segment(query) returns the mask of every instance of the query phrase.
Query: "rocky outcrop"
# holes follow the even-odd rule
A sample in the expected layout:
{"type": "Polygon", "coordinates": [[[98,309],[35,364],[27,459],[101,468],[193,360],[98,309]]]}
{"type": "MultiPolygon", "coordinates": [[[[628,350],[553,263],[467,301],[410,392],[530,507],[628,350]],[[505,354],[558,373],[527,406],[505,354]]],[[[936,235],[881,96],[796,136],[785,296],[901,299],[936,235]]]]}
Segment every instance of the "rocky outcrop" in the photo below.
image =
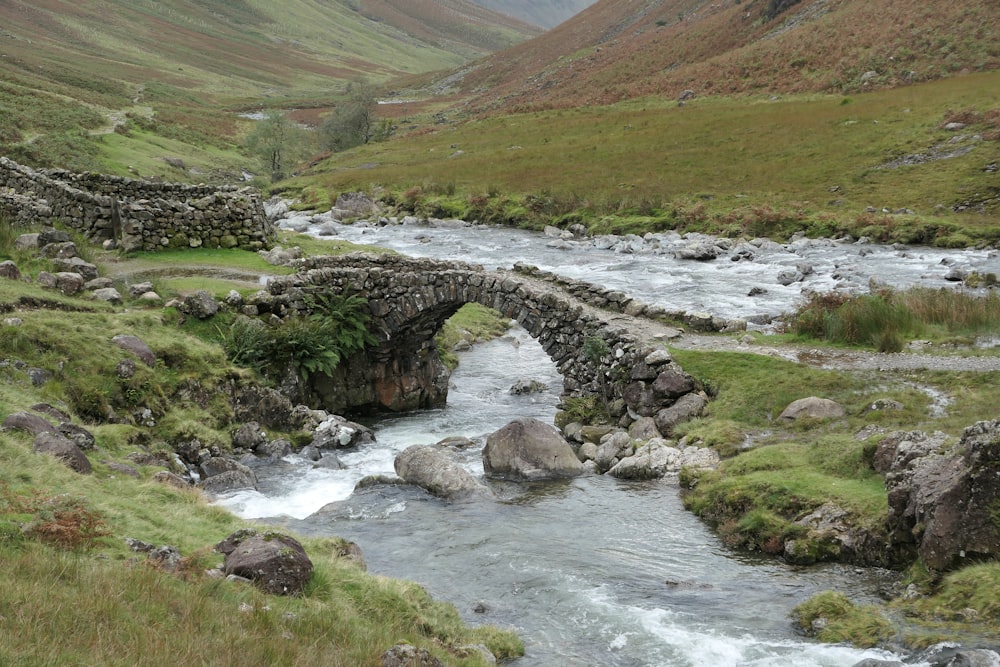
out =
{"type": "Polygon", "coordinates": [[[292,537],[277,533],[259,533],[255,531],[238,531],[215,546],[217,551],[225,555],[224,572],[228,575],[236,575],[250,580],[267,593],[278,595],[295,595],[301,593],[312,576],[313,565],[301,544],[292,537]]]}
{"type": "Polygon", "coordinates": [[[439,497],[453,499],[491,495],[489,489],[438,447],[423,445],[415,445],[409,447],[397,456],[394,462],[394,467],[397,475],[406,482],[418,486],[439,497]]]}
{"type": "MultiPolygon", "coordinates": [[[[1000,420],[978,422],[965,429],[958,444],[944,452],[937,441],[919,432],[889,438],[885,448],[894,447],[895,454],[885,478],[889,495],[889,527],[895,548],[914,547],[922,562],[933,570],[948,570],[979,559],[990,559],[1000,556],[1000,521],[997,514],[1000,503],[1000,420]]],[[[876,458],[887,459],[886,452],[880,458],[877,451],[876,458]]]]}
{"type": "Polygon", "coordinates": [[[583,471],[583,467],[568,443],[554,427],[532,418],[523,418],[514,421],[489,435],[482,455],[484,467],[487,476],[516,481],[529,481],[579,476],[583,471]]]}

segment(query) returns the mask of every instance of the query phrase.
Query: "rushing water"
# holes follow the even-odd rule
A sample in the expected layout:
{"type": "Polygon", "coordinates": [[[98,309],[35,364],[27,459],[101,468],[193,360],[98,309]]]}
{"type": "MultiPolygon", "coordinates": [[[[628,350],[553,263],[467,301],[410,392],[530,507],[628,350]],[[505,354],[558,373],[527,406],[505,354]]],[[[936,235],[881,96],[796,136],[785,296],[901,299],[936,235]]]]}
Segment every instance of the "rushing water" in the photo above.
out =
{"type": "MultiPolygon", "coordinates": [[[[413,487],[379,486],[353,493],[355,482],[369,474],[393,474],[393,458],[410,444],[432,444],[452,435],[470,437],[477,445],[452,452],[474,474],[482,475],[481,450],[486,435],[517,417],[530,416],[552,422],[562,380],[540,347],[521,329],[510,335],[461,354],[446,408],[387,418],[375,424],[378,443],[340,454],[347,470],[322,469],[294,456],[259,470],[260,492],[241,492],[220,501],[241,516],[283,523],[301,534],[339,535],[359,543],[373,572],[420,581],[436,597],[452,602],[469,622],[515,627],[528,648],[522,666],[850,666],[867,657],[892,658],[886,653],[819,644],[796,635],[788,617],[790,609],[819,590],[840,589],[859,602],[874,599],[891,574],[842,566],[794,567],[733,552],[681,506],[676,480],[630,483],[603,476],[532,485],[491,483],[498,499],[447,503],[413,487]],[[543,381],[551,390],[515,397],[507,389],[521,379],[543,381]]],[[[942,285],[950,265],[983,272],[1000,272],[997,255],[817,242],[768,247],[753,261],[678,262],[669,249],[685,242],[673,237],[550,245],[548,238],[508,229],[407,226],[342,226],[316,216],[285,223],[351,240],[382,245],[413,255],[458,259],[507,268],[517,260],[616,289],[670,309],[703,310],[729,317],[778,314],[792,308],[804,289],[863,288],[871,277],[892,285],[942,285]],[[775,274],[805,261],[816,270],[801,283],[781,287],[775,274]],[[746,296],[750,286],[764,286],[768,293],[752,300],[746,296]]]]}
{"type": "Polygon", "coordinates": [[[945,287],[956,285],[944,279],[952,270],[1000,274],[1000,253],[994,250],[958,250],[800,239],[786,245],[766,242],[753,246],[744,243],[712,261],[675,260],[674,252],[703,237],[687,238],[671,233],[565,241],[553,240],[532,232],[501,227],[465,227],[458,223],[374,225],[364,222],[351,225],[338,224],[325,215],[297,215],[281,222],[284,226],[320,235],[390,248],[409,255],[442,259],[454,259],[482,264],[487,268],[507,268],[520,261],[569,277],[620,290],[647,303],[686,312],[706,311],[716,316],[765,320],[795,309],[805,291],[866,290],[871,281],[896,287],[914,286],[945,287]],[[804,267],[811,271],[800,280],[784,286],[778,281],[779,273],[804,267]],[[752,287],[762,292],[752,297],[747,296],[752,287]],[[737,259],[745,256],[752,251],[754,260],[737,259]]]}
{"type": "Polygon", "coordinates": [[[222,502],[241,516],[268,518],[303,534],[344,536],[362,546],[371,571],[421,582],[437,598],[453,602],[468,621],[515,628],[526,643],[527,654],[519,666],[597,666],[764,665],[849,666],[866,657],[886,657],[883,653],[817,644],[796,636],[789,622],[788,610],[821,589],[840,589],[860,600],[873,599],[886,573],[838,566],[797,568],[732,552],[681,506],[676,481],[629,483],[602,476],[536,485],[494,484],[498,499],[456,503],[436,499],[416,488],[385,486],[352,493],[355,482],[366,474],[391,474],[394,456],[411,444],[431,444],[453,434],[472,438],[479,446],[453,452],[471,471],[482,475],[480,452],[485,435],[521,415],[552,421],[558,396],[554,390],[522,397],[507,392],[515,380],[528,377],[558,388],[560,378],[538,344],[518,329],[511,335],[462,353],[447,408],[387,419],[376,424],[378,443],[341,456],[347,470],[324,470],[292,456],[279,466],[260,467],[261,492],[241,492],[222,502]]]}

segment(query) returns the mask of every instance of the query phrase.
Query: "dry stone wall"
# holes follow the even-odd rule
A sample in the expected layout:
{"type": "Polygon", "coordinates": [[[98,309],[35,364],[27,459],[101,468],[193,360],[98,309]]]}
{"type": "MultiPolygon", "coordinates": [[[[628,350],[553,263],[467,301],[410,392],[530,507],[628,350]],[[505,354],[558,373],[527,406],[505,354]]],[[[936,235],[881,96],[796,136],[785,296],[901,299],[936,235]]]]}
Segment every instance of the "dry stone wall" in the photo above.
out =
{"type": "Polygon", "coordinates": [[[271,246],[275,237],[275,229],[265,214],[260,194],[249,188],[159,183],[93,173],[76,173],[60,170],[35,170],[0,156],[0,209],[16,226],[63,224],[98,242],[113,240],[126,251],[184,247],[219,247],[258,250],[271,246]]]}
{"type": "Polygon", "coordinates": [[[391,255],[353,255],[302,259],[298,274],[273,278],[266,291],[251,299],[253,315],[287,316],[307,313],[313,296],[328,293],[354,293],[367,299],[371,316],[370,329],[379,342],[356,359],[347,360],[331,379],[313,378],[311,398],[329,410],[404,410],[437,406],[446,400],[448,384],[433,338],[445,320],[466,303],[481,303],[517,321],[538,341],[562,374],[564,397],[600,396],[623,427],[645,418],[666,436],[675,422],[704,406],[697,383],[662,350],[656,355],[647,343],[623,328],[611,326],[586,312],[579,302],[558,292],[534,287],[510,273],[487,271],[477,265],[391,255]]]}

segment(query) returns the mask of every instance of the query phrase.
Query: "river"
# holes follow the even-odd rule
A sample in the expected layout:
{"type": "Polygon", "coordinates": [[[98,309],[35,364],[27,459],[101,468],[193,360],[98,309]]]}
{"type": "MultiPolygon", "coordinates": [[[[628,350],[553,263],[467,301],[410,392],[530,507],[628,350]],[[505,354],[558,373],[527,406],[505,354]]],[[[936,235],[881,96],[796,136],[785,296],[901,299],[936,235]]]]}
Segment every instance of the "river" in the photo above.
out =
{"type": "MultiPolygon", "coordinates": [[[[821,589],[841,590],[860,603],[875,600],[894,574],[837,565],[796,567],[730,550],[681,505],[677,480],[631,483],[603,476],[536,485],[492,484],[498,499],[448,503],[412,487],[380,486],[353,493],[355,483],[367,474],[393,474],[394,456],[411,444],[432,444],[452,435],[470,437],[477,445],[453,453],[471,471],[482,476],[480,453],[486,435],[517,417],[530,416],[552,423],[562,380],[540,346],[517,327],[509,335],[460,354],[447,407],[387,418],[373,424],[378,443],[341,454],[346,470],[318,469],[296,456],[258,470],[260,491],[236,493],[219,501],[242,517],[267,519],[305,535],[338,535],[359,543],[372,572],[419,581],[438,599],[453,603],[467,621],[516,628],[528,651],[517,664],[523,667],[827,666],[848,667],[866,658],[892,659],[890,653],[819,644],[798,635],[789,620],[789,610],[821,589]],[[507,390],[520,379],[537,380],[551,388],[543,393],[514,396],[507,390]]],[[[850,244],[801,244],[800,252],[773,249],[769,261],[678,262],[643,243],[630,252],[583,243],[569,250],[551,247],[545,237],[509,230],[394,226],[338,228],[337,237],[388,246],[412,254],[506,266],[522,260],[553,271],[619,289],[664,306],[738,316],[789,309],[803,288],[821,288],[836,265],[847,266],[858,283],[867,283],[866,273],[892,284],[945,284],[943,268],[960,263],[978,271],[1000,270],[996,254],[871,247],[866,254],[850,244]],[[775,272],[796,262],[813,262],[818,276],[789,290],[773,282],[775,272]],[[747,304],[746,289],[755,284],[767,284],[767,299],[747,304]],[[883,256],[868,269],[867,257],[883,256]]]]}

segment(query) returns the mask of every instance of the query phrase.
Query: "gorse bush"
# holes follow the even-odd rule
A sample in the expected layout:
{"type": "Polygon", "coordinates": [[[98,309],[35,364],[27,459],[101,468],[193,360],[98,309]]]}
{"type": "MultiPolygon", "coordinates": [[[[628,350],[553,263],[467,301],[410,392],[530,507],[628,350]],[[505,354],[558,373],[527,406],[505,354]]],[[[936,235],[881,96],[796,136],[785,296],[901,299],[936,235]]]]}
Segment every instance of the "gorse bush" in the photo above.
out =
{"type": "Polygon", "coordinates": [[[1000,296],[994,291],[984,296],[948,289],[917,288],[900,291],[882,287],[863,295],[815,294],[792,317],[792,330],[797,334],[838,343],[869,346],[884,352],[895,352],[902,349],[907,338],[933,335],[939,331],[951,334],[973,334],[997,330],[1000,325],[1000,296]]]}
{"type": "Polygon", "coordinates": [[[278,323],[267,324],[247,317],[240,317],[234,321],[228,333],[223,334],[223,345],[230,360],[237,364],[252,368],[263,375],[279,375],[291,366],[304,380],[313,374],[331,374],[343,358],[360,351],[376,340],[368,330],[369,315],[366,308],[367,300],[356,295],[313,295],[307,298],[310,315],[294,315],[278,323]]]}

